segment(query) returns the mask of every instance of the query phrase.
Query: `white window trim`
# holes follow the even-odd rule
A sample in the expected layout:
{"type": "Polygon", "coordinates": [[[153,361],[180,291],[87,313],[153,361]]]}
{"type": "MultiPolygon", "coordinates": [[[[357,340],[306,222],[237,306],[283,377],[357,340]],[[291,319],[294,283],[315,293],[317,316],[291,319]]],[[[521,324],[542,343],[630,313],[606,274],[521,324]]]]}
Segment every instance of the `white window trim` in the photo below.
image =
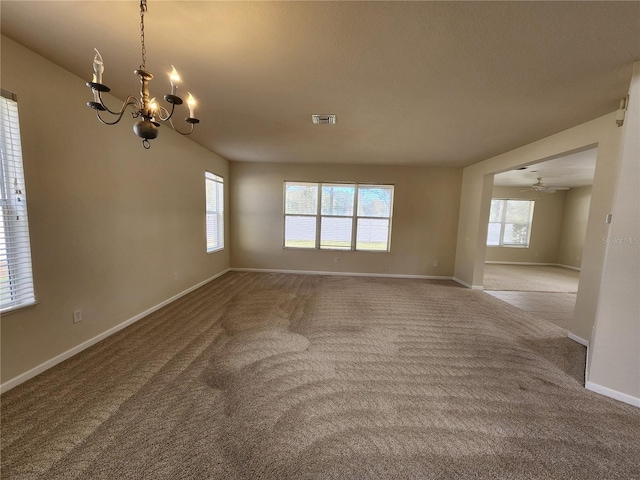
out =
{"type": "MultiPolygon", "coordinates": [[[[222,188],[222,206],[221,211],[216,211],[210,212],[207,208],[207,203],[205,198],[205,225],[206,249],[207,254],[218,252],[224,250],[225,240],[224,209],[224,178],[221,176],[209,171],[205,171],[205,186],[209,183],[206,182],[212,182],[218,185],[222,188]],[[220,241],[220,245],[209,249],[209,233],[206,224],[206,219],[209,214],[215,215],[219,219],[221,227],[219,229],[220,241]]],[[[207,194],[207,190],[205,187],[205,197],[207,194]]]]}
{"type": "Polygon", "coordinates": [[[343,252],[347,251],[356,252],[379,253],[390,253],[391,249],[391,239],[395,190],[395,184],[356,183],[352,182],[317,182],[285,180],[283,191],[283,213],[284,217],[283,228],[283,249],[300,250],[317,250],[343,252]],[[380,217],[358,216],[358,207],[359,189],[365,187],[392,187],[392,193],[389,217],[380,217]],[[353,211],[352,215],[322,215],[322,187],[327,185],[355,186],[353,211]],[[357,248],[357,227],[358,219],[365,219],[388,220],[387,245],[387,250],[370,250],[357,248]],[[316,214],[286,214],[286,187],[288,183],[291,184],[304,184],[317,186],[317,199],[316,214]],[[321,224],[323,218],[352,218],[351,243],[350,248],[337,248],[321,247],[321,224]],[[286,220],[287,216],[316,218],[315,247],[298,247],[286,246],[286,220]]]}

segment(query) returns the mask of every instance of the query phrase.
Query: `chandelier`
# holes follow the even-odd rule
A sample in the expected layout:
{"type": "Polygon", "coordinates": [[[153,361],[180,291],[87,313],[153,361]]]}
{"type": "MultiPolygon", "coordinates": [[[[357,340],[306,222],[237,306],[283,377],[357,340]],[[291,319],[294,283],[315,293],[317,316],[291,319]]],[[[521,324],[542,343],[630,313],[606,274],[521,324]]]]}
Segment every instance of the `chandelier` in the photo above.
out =
{"type": "Polygon", "coordinates": [[[195,100],[189,91],[187,102],[189,110],[189,117],[185,118],[186,123],[191,124],[187,132],[180,131],[174,124],[172,119],[175,107],[183,104],[183,100],[176,93],[181,78],[173,66],[170,75],[171,93],[164,95],[165,101],[171,105],[170,110],[158,104],[155,97],[151,98],[148,85],[153,76],[146,68],[146,54],[144,30],[144,15],[147,10],[147,0],[140,0],[140,29],[142,64],[134,73],[139,76],[141,85],[140,98],[128,96],[119,111],[110,110],[103,102],[101,94],[111,90],[101,82],[104,69],[104,63],[98,50],[94,49],[96,53],[93,63],[94,74],[91,82],[85,84],[93,90],[93,101],[88,101],[87,105],[96,111],[97,118],[106,125],[115,125],[121,120],[127,107],[131,106],[133,110],[132,114],[133,118],[142,118],[133,125],[134,133],[143,139],[142,144],[145,149],[150,149],[150,141],[158,136],[159,121],[168,122],[174,130],[183,135],[188,135],[192,133],[195,125],[201,121],[194,117],[195,100]],[[106,112],[112,116],[108,122],[100,114],[106,112]]]}

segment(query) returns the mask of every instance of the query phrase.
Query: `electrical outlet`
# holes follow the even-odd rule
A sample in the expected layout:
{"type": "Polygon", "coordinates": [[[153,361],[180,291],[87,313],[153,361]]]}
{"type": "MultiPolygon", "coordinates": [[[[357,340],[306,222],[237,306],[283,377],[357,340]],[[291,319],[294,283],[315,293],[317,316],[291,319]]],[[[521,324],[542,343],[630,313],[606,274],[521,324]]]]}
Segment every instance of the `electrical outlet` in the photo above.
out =
{"type": "Polygon", "coordinates": [[[338,263],[339,261],[339,257],[334,257],[334,263],[338,263]]]}
{"type": "Polygon", "coordinates": [[[434,267],[438,267],[438,260],[435,260],[433,264],[434,267]]]}
{"type": "Polygon", "coordinates": [[[82,311],[81,309],[77,309],[73,311],[73,321],[74,323],[78,323],[82,321],[82,311]]]}

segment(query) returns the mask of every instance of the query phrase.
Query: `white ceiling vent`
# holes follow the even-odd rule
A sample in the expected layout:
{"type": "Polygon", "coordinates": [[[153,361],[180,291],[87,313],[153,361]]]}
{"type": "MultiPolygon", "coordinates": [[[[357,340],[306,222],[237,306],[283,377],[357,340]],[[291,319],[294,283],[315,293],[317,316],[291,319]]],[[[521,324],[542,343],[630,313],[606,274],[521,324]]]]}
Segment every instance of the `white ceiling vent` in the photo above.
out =
{"type": "Polygon", "coordinates": [[[314,124],[331,124],[329,125],[335,124],[336,120],[336,115],[332,114],[312,114],[312,120],[314,124]]]}

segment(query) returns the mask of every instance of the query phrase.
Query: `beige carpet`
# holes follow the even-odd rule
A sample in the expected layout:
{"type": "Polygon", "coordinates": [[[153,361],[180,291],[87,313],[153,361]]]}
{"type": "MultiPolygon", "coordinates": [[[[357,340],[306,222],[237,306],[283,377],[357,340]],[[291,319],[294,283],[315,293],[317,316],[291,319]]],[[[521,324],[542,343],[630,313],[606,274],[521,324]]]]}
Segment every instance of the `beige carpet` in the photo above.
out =
{"type": "Polygon", "coordinates": [[[584,390],[579,382],[585,349],[565,337],[565,331],[478,291],[461,288],[451,282],[249,273],[233,273],[222,277],[2,396],[2,479],[448,479],[631,479],[640,477],[640,410],[584,390]]]}
{"type": "Polygon", "coordinates": [[[576,293],[578,289],[579,271],[566,268],[553,266],[519,265],[485,264],[483,281],[485,290],[506,291],[523,291],[569,293],[576,293]]]}

